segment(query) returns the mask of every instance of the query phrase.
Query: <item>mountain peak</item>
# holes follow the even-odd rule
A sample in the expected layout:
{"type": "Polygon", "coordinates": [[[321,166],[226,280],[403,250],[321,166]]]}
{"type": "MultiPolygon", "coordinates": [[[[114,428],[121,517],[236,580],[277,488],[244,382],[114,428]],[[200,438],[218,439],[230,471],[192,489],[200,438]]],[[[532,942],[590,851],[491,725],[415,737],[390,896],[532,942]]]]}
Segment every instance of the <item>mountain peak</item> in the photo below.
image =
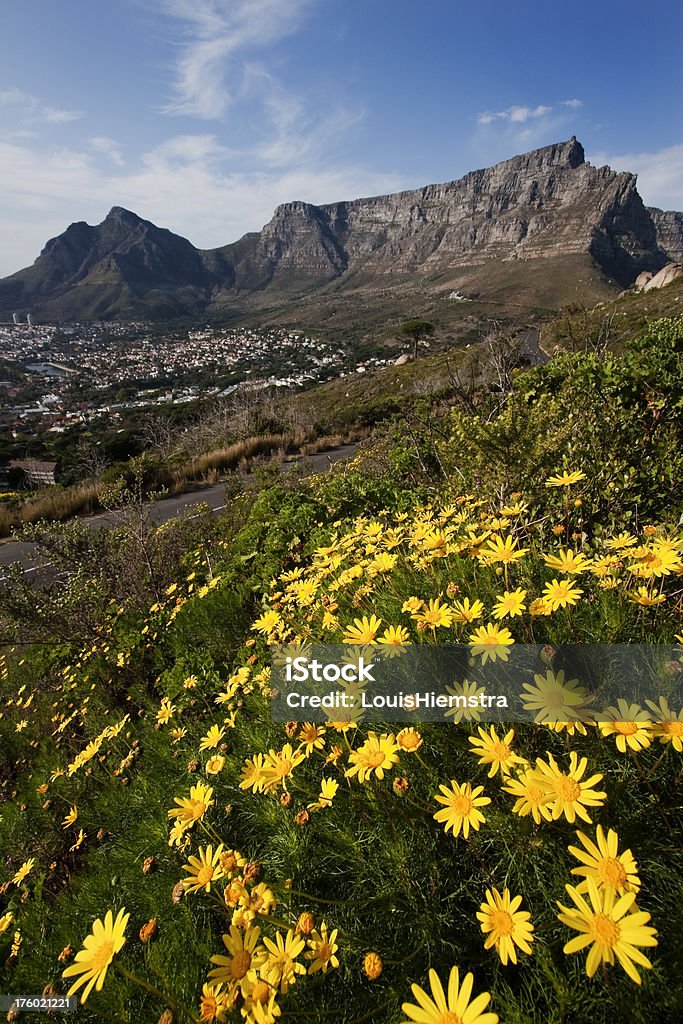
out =
{"type": "Polygon", "coordinates": [[[114,222],[118,224],[124,224],[134,226],[142,223],[142,219],[135,213],[119,206],[113,206],[108,213],[103,223],[110,223],[114,222]]]}

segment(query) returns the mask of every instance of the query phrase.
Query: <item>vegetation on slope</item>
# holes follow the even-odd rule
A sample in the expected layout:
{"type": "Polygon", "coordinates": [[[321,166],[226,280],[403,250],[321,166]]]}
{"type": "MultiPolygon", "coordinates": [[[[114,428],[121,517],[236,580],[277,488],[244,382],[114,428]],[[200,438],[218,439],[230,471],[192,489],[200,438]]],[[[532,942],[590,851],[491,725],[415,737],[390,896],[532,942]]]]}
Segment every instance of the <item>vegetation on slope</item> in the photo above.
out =
{"type": "MultiPolygon", "coordinates": [[[[83,1021],[198,1020],[387,1022],[418,1019],[409,1006],[421,999],[430,1024],[462,1018],[465,1005],[429,1010],[430,970],[446,985],[452,967],[472,974],[482,1020],[524,1024],[605,1024],[620,1018],[639,1024],[677,1021],[682,1011],[681,721],[661,705],[633,732],[603,718],[603,727],[523,725],[489,743],[473,722],[417,725],[399,735],[393,723],[278,726],[269,711],[271,641],[414,644],[454,643],[667,643],[681,641],[682,322],[653,322],[619,360],[577,353],[464,394],[456,409],[418,399],[351,463],[325,477],[271,483],[233,500],[228,515],[151,527],[133,499],[121,530],[102,534],[42,527],[34,534],[65,573],[40,597],[18,577],[1,602],[5,647],[0,710],[0,965],[4,992],[66,991],[79,977],[77,953],[93,926],[91,980],[99,979],[80,1010],[83,1021]],[[604,957],[571,943],[581,894],[565,890],[582,882],[579,853],[601,837],[611,849],[589,860],[605,938],[604,957]],[[501,956],[505,943],[486,947],[479,907],[506,890],[523,901],[510,916],[516,961],[501,956]],[[482,821],[454,797],[466,783],[483,788],[482,821]],[[565,796],[573,786],[548,780],[595,777],[580,799],[565,796]],[[635,955],[619,943],[616,913],[635,942],[635,955]],[[451,792],[451,815],[444,820],[438,795],[451,792]],[[519,787],[538,812],[525,814],[519,787]],[[531,934],[517,912],[531,914],[531,934]]],[[[681,672],[678,652],[671,662],[673,686],[681,672]]]]}

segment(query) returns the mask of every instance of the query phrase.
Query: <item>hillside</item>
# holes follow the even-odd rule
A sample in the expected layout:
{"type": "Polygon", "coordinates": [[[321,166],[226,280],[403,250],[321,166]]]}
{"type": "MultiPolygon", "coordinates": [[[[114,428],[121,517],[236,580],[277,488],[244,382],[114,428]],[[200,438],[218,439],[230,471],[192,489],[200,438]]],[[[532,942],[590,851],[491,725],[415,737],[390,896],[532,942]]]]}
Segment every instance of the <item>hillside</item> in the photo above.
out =
{"type": "MultiPolygon", "coordinates": [[[[0,599],[0,982],[3,992],[75,995],[83,1024],[214,1023],[453,1024],[673,1024],[680,1019],[683,885],[680,785],[683,745],[681,649],[683,418],[683,316],[652,319],[624,342],[622,354],[570,351],[492,388],[484,381],[467,408],[397,402],[396,416],[348,466],[308,479],[264,477],[257,489],[227,497],[223,514],[154,525],[130,492],[122,498],[118,528],[36,527],[34,534],[57,574],[52,588],[38,589],[18,573],[0,599]],[[449,691],[473,694],[483,669],[506,673],[524,651],[538,660],[519,687],[524,709],[503,722],[469,705],[450,717],[370,720],[361,713],[294,710],[281,722],[271,705],[281,643],[300,656],[323,642],[348,666],[360,655],[393,665],[407,653],[430,666],[443,645],[460,644],[462,676],[444,678],[449,691]],[[636,657],[637,704],[602,704],[591,687],[599,660],[569,676],[565,660],[577,644],[590,653],[627,645],[636,657]],[[642,683],[647,658],[661,659],[652,690],[642,683]]],[[[403,383],[415,383],[420,361],[400,370],[403,383]]]]}

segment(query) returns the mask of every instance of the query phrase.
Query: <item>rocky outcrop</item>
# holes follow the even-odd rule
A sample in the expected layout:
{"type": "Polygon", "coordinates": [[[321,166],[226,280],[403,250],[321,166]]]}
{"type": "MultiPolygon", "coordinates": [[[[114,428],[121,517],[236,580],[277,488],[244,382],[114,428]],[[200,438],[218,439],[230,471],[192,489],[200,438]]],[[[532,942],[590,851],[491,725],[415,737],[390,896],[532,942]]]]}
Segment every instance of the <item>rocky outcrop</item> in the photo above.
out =
{"type": "Polygon", "coordinates": [[[683,263],[683,213],[674,211],[663,211],[657,208],[649,207],[648,211],[655,226],[658,247],[672,262],[683,263]]]}
{"type": "Polygon", "coordinates": [[[683,265],[670,262],[644,284],[640,290],[645,292],[657,289],[662,288],[683,276],[683,265]]]}
{"type": "Polygon", "coordinates": [[[682,215],[647,209],[638,194],[634,175],[587,164],[581,144],[573,138],[468,174],[459,180],[394,194],[317,206],[300,201],[280,205],[264,228],[222,248],[202,252],[189,242],[116,206],[98,227],[78,222],[47,244],[34,265],[0,282],[0,312],[31,312],[56,317],[166,316],[229,307],[234,311],[267,303],[283,306],[299,298],[358,289],[400,290],[406,280],[452,278],[459,271],[496,266],[497,272],[516,261],[562,261],[575,254],[625,287],[641,272],[657,273],[683,245],[682,215]]]}

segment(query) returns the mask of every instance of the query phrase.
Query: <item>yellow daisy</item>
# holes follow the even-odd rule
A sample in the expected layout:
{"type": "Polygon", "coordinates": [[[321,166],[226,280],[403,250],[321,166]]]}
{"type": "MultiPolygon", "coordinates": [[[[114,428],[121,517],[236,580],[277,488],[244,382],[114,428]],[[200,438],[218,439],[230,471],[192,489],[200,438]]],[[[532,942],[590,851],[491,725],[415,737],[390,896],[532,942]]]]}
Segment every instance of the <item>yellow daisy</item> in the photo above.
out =
{"type": "Polygon", "coordinates": [[[383,779],[385,772],[391,770],[398,761],[399,757],[397,752],[399,748],[395,740],[394,734],[384,734],[378,737],[374,731],[370,731],[366,740],[357,750],[351,752],[349,759],[352,766],[345,771],[345,777],[351,777],[357,774],[359,782],[364,783],[374,772],[379,779],[383,779]]]}
{"type": "Polygon", "coordinates": [[[516,945],[525,953],[530,954],[534,928],[530,921],[530,914],[519,909],[523,898],[518,895],[511,899],[509,889],[505,888],[502,895],[496,888],[486,890],[486,902],[480,905],[480,910],[476,915],[480,923],[482,932],[487,936],[484,945],[485,949],[495,948],[504,966],[509,962],[517,963],[516,945]]]}
{"type": "Polygon", "coordinates": [[[224,872],[221,863],[221,856],[223,849],[222,843],[214,852],[212,846],[198,848],[198,856],[193,855],[188,858],[188,863],[184,865],[183,870],[189,874],[183,879],[183,885],[186,893],[198,892],[202,889],[208,893],[213,882],[224,876],[224,872]]]}
{"type": "Polygon", "coordinates": [[[81,1003],[84,1004],[93,987],[98,993],[102,989],[108,968],[111,964],[115,955],[123,946],[126,940],[125,931],[130,916],[122,907],[115,920],[110,909],[105,916],[104,922],[100,919],[95,919],[91,933],[84,939],[83,948],[75,955],[75,962],[65,969],[62,976],[68,978],[79,976],[69,989],[67,995],[71,997],[82,985],[86,985],[81,995],[81,1003]]]}
{"type": "Polygon", "coordinates": [[[515,754],[511,745],[514,735],[514,729],[510,729],[502,739],[498,736],[495,727],[491,725],[488,734],[480,725],[478,729],[479,737],[470,736],[469,741],[475,749],[470,751],[479,758],[479,764],[490,765],[488,777],[493,778],[499,769],[503,776],[509,775],[511,769],[514,764],[525,764],[524,759],[515,754]]]}
{"type": "Polygon", "coordinates": [[[617,749],[622,753],[626,752],[627,747],[637,752],[649,746],[652,742],[653,726],[650,715],[637,704],[629,704],[624,698],[619,698],[616,707],[610,706],[601,712],[600,720],[597,724],[603,736],[614,736],[617,749]]]}
{"type": "Polygon", "coordinates": [[[461,829],[464,838],[468,840],[470,828],[478,831],[480,826],[486,819],[478,808],[492,803],[489,797],[481,796],[483,792],[483,786],[479,786],[473,789],[470,783],[459,784],[456,780],[450,780],[450,788],[443,784],[439,786],[441,794],[435,794],[435,800],[445,806],[432,815],[436,821],[444,824],[445,831],[452,830],[454,837],[459,836],[461,829]]]}
{"type": "MultiPolygon", "coordinates": [[[[637,874],[637,864],[629,849],[618,853],[618,834],[610,828],[606,838],[601,824],[596,828],[596,841],[591,841],[582,831],[577,831],[577,836],[583,847],[569,846],[569,851],[582,865],[573,869],[571,874],[592,879],[599,889],[614,888],[619,896],[627,892],[638,892],[641,884],[637,874]]],[[[578,888],[582,892],[587,886],[583,883],[578,888]]]]}
{"type": "Polygon", "coordinates": [[[481,993],[471,1001],[473,982],[473,973],[467,973],[460,984],[458,967],[453,966],[450,972],[446,993],[435,970],[430,969],[429,974],[431,997],[417,984],[411,984],[412,993],[418,1004],[402,1003],[402,1011],[410,1019],[399,1024],[499,1024],[498,1015],[492,1012],[484,1012],[490,1001],[491,995],[487,992],[481,993]]]}
{"type": "Polygon", "coordinates": [[[571,885],[564,886],[575,906],[568,908],[558,902],[560,912],[557,916],[561,922],[580,934],[565,944],[563,951],[567,955],[590,947],[586,963],[586,970],[589,977],[594,975],[601,963],[614,964],[616,959],[632,980],[639,984],[641,980],[634,964],[650,969],[652,965],[638,947],[657,946],[655,929],[649,926],[650,914],[642,911],[628,913],[636,900],[636,893],[627,893],[617,899],[614,888],[610,888],[599,891],[593,880],[588,878],[588,901],[571,885]]]}
{"type": "Polygon", "coordinates": [[[561,772],[552,754],[547,754],[549,763],[544,762],[541,758],[537,759],[538,776],[542,781],[550,799],[553,821],[564,815],[570,823],[574,823],[577,815],[584,821],[592,823],[585,807],[601,806],[606,798],[606,793],[595,791],[594,787],[603,777],[602,773],[594,774],[587,779],[583,779],[587,766],[587,758],[583,757],[581,761],[573,750],[570,754],[570,766],[567,774],[561,772]]]}

